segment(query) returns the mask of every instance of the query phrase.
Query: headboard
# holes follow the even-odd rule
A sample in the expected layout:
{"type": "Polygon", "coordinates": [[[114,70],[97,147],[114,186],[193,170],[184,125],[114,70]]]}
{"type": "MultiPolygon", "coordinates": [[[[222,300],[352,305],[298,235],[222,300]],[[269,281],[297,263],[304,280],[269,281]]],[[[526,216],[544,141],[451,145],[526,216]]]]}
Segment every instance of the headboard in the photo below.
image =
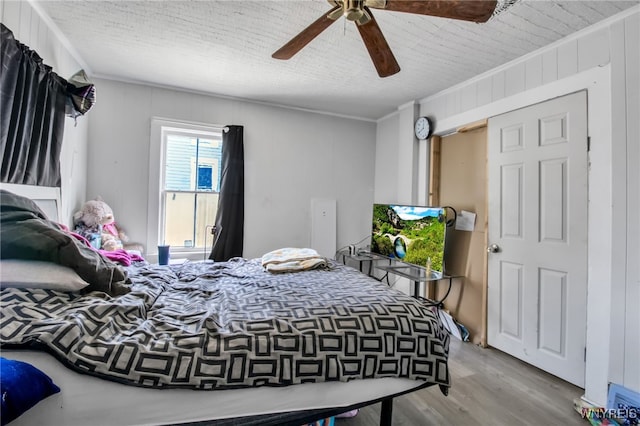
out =
{"type": "Polygon", "coordinates": [[[0,183],[0,188],[31,199],[40,207],[50,220],[57,222],[60,220],[61,193],[60,188],[18,184],[0,183]]]}

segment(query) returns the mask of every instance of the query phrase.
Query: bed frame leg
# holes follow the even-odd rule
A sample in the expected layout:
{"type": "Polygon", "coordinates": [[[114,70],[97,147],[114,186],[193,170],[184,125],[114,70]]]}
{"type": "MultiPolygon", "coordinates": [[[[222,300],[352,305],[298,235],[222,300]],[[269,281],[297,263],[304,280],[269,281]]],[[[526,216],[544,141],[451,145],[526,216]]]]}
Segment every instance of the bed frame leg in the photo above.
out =
{"type": "Polygon", "coordinates": [[[390,398],[382,400],[380,419],[380,426],[392,426],[393,398],[390,398]]]}

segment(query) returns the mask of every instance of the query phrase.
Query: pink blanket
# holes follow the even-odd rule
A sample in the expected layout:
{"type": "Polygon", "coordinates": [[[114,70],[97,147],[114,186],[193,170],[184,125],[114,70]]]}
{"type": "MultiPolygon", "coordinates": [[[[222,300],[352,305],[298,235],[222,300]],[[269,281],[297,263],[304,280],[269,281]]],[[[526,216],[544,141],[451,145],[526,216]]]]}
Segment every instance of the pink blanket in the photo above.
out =
{"type": "Polygon", "coordinates": [[[134,253],[131,253],[123,249],[119,249],[112,251],[107,251],[101,249],[97,251],[112,261],[117,262],[125,266],[129,266],[135,261],[144,261],[145,259],[139,255],[134,253]]]}
{"type": "Polygon", "coordinates": [[[95,249],[87,239],[83,236],[77,233],[73,232],[66,226],[62,224],[58,224],[62,229],[77,239],[83,242],[85,245],[93,250],[98,252],[110,260],[120,264],[124,266],[129,266],[135,261],[144,261],[145,259],[139,255],[134,253],[130,253],[123,249],[118,249],[113,251],[109,251],[100,249],[95,249]]]}

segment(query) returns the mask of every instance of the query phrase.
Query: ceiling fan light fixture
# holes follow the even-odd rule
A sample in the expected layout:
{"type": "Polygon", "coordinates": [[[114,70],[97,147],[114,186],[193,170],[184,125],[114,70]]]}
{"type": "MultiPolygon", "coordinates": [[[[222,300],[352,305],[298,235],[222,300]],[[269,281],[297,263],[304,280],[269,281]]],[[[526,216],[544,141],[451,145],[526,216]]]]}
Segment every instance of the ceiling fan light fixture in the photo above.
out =
{"type": "Polygon", "coordinates": [[[364,14],[363,6],[364,0],[343,0],[343,14],[347,20],[352,21],[359,21],[364,14]]]}

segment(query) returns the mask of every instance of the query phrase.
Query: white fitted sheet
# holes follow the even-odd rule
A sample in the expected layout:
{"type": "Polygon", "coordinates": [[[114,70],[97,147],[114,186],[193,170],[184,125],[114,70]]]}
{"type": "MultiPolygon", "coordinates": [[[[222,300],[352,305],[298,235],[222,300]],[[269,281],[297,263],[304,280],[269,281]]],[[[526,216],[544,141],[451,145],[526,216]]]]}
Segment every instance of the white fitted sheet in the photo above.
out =
{"type": "Polygon", "coordinates": [[[232,390],[205,391],[182,389],[151,389],[125,385],[78,373],[67,368],[52,356],[44,352],[23,350],[2,350],[1,355],[6,358],[19,360],[30,363],[46,373],[61,388],[61,392],[42,401],[13,422],[11,426],[36,425],[68,426],[133,425],[157,425],[220,419],[291,411],[349,406],[408,391],[425,384],[421,381],[391,378],[356,380],[345,383],[333,382],[302,384],[284,387],[264,387],[232,390]]]}

